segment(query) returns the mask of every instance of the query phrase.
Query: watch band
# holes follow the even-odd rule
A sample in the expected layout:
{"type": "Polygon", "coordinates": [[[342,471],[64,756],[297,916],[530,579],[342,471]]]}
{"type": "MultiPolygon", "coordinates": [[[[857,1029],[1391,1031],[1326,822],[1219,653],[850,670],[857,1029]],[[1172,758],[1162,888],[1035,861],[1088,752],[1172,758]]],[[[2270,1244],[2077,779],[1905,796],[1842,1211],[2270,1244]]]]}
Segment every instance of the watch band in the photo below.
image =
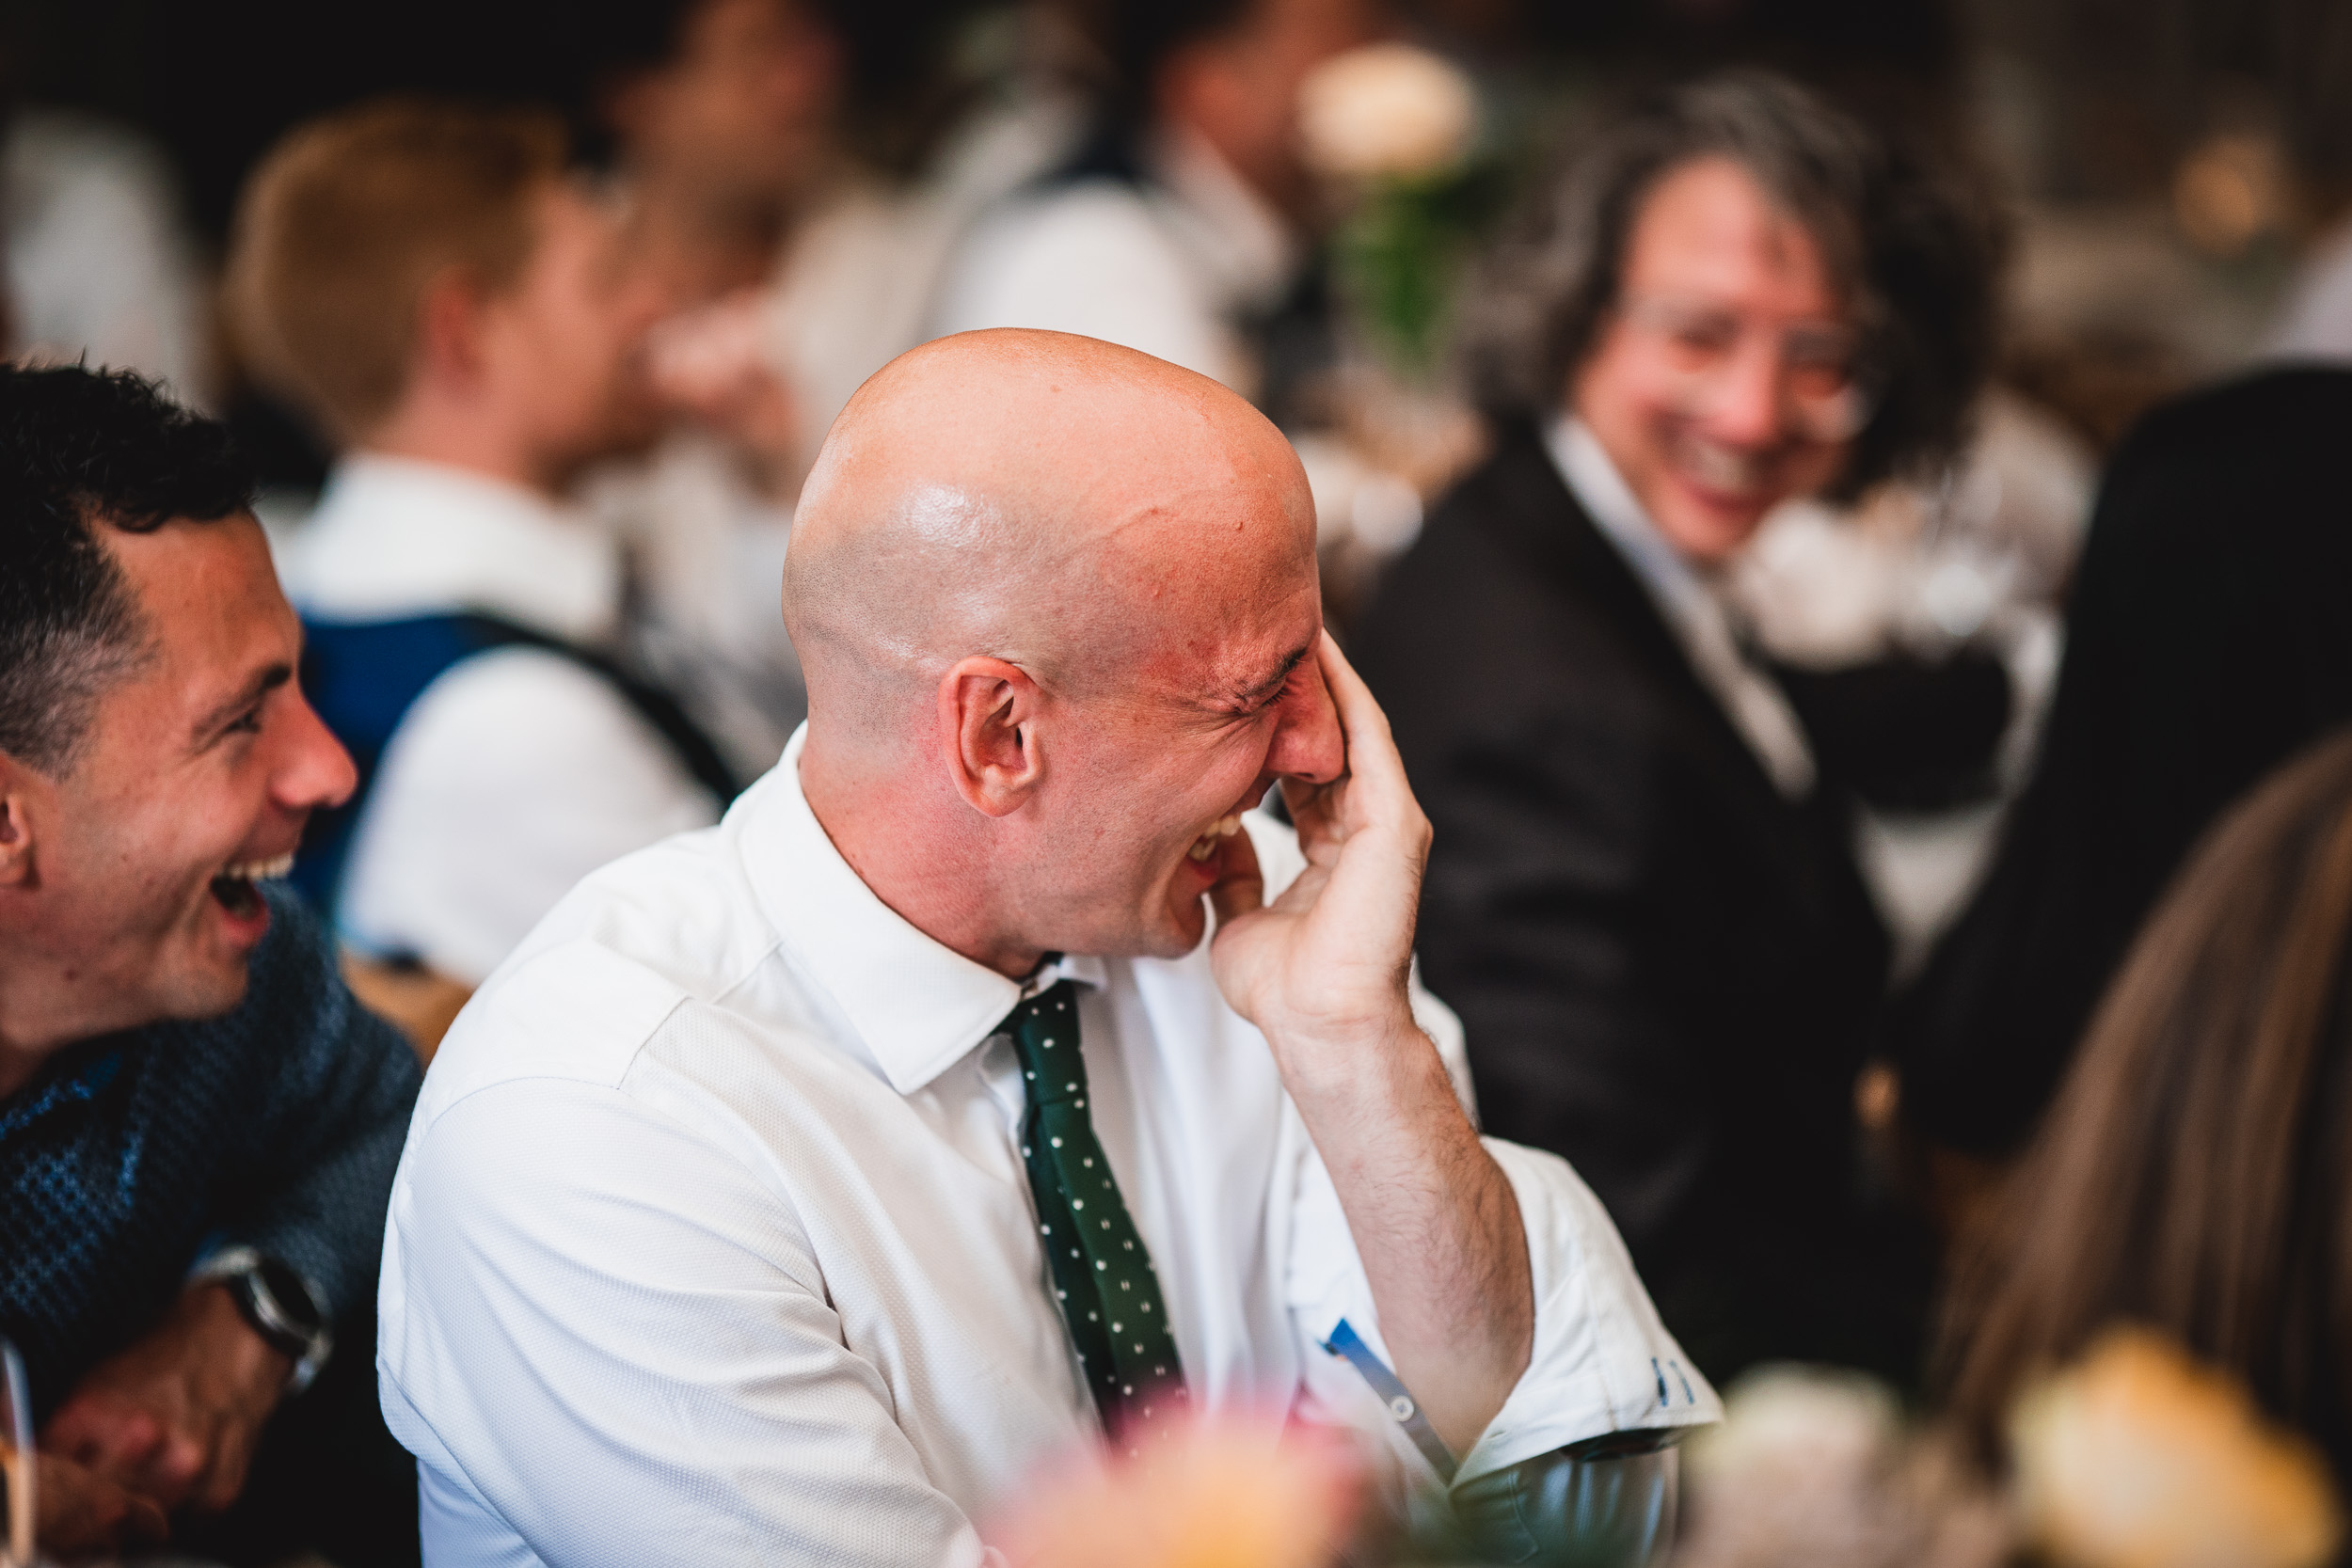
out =
{"type": "Polygon", "coordinates": [[[237,1246],[215,1255],[189,1275],[189,1284],[219,1283],[227,1287],[243,1318],[265,1341],[294,1361],[286,1388],[289,1395],[300,1394],[310,1386],[331,1354],[333,1338],[326,1310],[316,1289],[296,1270],[248,1246],[237,1246]]]}

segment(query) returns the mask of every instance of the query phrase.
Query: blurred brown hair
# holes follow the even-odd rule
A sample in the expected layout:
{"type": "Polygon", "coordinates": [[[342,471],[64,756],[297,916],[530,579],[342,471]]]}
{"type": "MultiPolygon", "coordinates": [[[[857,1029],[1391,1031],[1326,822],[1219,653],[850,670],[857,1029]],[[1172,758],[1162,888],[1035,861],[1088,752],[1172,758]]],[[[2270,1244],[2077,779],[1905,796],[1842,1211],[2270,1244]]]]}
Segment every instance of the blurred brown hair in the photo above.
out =
{"type": "Polygon", "coordinates": [[[2272,1416],[2309,1432],[2346,1474],[2352,1339],[2352,1025],[2344,997],[2352,909],[2352,729],[2327,738],[2275,773],[2211,828],[2144,928],[2101,1006],[2060,1097],[1984,1225],[1963,1246],[1947,1306],[1939,1369],[1952,1412],[1992,1457],[2010,1402],[2027,1381],[2081,1352],[2104,1324],[2128,1319],[2164,1329],[2198,1356],[2242,1378],[2272,1416]]]}
{"type": "Polygon", "coordinates": [[[564,172],[565,135],[557,116],[531,109],[478,107],[419,99],[387,99],[323,117],[291,132],[259,165],[242,194],[232,230],[225,288],[226,309],[238,348],[260,382],[301,403],[339,439],[353,439],[393,412],[410,375],[422,300],[435,282],[454,269],[487,293],[503,289],[520,274],[534,245],[533,191],[564,172]]]}

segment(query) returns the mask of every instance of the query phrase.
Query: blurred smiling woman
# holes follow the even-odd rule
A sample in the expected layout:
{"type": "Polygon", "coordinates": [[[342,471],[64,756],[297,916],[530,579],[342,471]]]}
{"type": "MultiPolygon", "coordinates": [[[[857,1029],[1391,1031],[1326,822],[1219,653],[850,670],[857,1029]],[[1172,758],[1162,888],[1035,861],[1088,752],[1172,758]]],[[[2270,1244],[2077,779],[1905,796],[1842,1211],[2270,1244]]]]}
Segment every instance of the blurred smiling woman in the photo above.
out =
{"type": "Polygon", "coordinates": [[[1358,651],[1437,832],[1423,902],[1423,963],[1430,984],[1470,1022],[1471,1061],[1493,1130],[1568,1155],[1608,1204],[1675,1331],[1713,1376],[1764,1358],[1797,1356],[1913,1370],[1921,1276],[1864,1241],[1851,1203],[1852,1088],[1884,985],[1887,940],[1852,861],[1845,800],[1820,780],[1811,742],[1771,673],[1750,659],[1712,581],[1780,501],[1812,493],[1845,496],[1951,451],[1992,356],[1990,226],[1866,129],[1781,78],[1743,71],[1705,80],[1659,100],[1606,131],[1535,203],[1481,290],[1476,373],[1499,429],[1495,453],[1441,505],[1367,619],[1358,651]]]}

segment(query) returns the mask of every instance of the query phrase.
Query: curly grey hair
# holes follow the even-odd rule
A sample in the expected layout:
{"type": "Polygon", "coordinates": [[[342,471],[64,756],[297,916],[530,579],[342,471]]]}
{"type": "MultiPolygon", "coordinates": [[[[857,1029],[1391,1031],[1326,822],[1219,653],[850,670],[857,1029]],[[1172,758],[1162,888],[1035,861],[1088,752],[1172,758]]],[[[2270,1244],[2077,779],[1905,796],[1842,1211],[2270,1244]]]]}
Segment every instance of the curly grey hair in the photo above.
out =
{"type": "Polygon", "coordinates": [[[1964,436],[1969,412],[1994,358],[1999,224],[1983,204],[1788,78],[1745,69],[1713,75],[1671,90],[1615,121],[1535,193],[1482,268],[1466,311],[1465,346],[1473,392],[1490,414],[1544,417],[1558,406],[1570,377],[1593,349],[1617,301],[1626,247],[1645,198],[1667,173],[1698,158],[1734,159],[1814,235],[1862,333],[1880,398],[1833,492],[1850,498],[1895,472],[1918,471],[1949,455],[1964,436]]]}

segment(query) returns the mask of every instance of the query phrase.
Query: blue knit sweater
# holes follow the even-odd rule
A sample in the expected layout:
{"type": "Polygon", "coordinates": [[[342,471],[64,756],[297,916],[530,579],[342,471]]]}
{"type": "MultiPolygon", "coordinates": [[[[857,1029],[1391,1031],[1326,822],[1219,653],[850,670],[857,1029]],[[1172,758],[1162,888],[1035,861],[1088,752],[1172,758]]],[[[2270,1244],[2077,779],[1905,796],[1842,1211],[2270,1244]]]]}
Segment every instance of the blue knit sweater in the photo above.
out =
{"type": "MultiPolygon", "coordinates": [[[[338,975],[334,949],[320,923],[294,894],[269,889],[272,927],[253,958],[246,1000],[222,1019],[150,1025],[70,1047],[0,1106],[0,1330],[16,1341],[27,1362],[37,1419],[44,1419],[87,1370],[151,1328],[200,1260],[229,1246],[247,1244],[294,1265],[321,1290],[340,1320],[369,1302],[377,1272],[389,1194],[421,1075],[405,1040],[357,1004],[338,975]]],[[[373,1347],[359,1343],[337,1352],[366,1356],[373,1347]]]]}

